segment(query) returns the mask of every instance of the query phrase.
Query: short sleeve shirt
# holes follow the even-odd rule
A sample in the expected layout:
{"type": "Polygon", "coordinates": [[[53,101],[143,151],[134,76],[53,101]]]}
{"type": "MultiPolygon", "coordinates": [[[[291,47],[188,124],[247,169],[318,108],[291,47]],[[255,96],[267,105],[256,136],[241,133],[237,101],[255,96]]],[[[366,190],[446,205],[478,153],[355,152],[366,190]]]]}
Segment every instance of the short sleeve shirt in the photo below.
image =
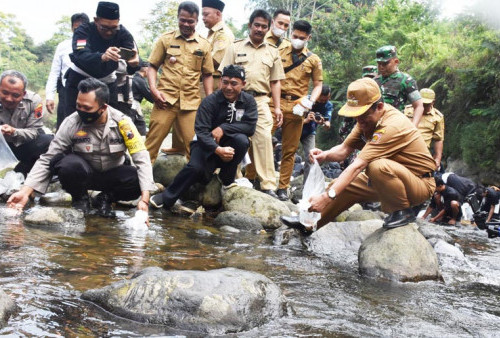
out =
{"type": "Polygon", "coordinates": [[[409,103],[410,104],[421,98],[416,81],[409,74],[398,71],[386,77],[379,75],[373,79],[379,84],[379,86],[385,103],[390,104],[402,112],[403,112],[405,104],[409,103]]]}
{"type": "MultiPolygon", "coordinates": [[[[307,95],[310,81],[323,81],[322,66],[321,59],[315,54],[313,54],[305,47],[299,55],[299,57],[306,59],[297,67],[296,67],[285,74],[286,80],[281,83],[281,92],[284,94],[299,96],[303,96],[307,95]]],[[[283,50],[282,56],[282,63],[284,69],[293,65],[294,61],[292,56],[293,52],[293,48],[290,46],[283,50]]]]}
{"type": "MultiPolygon", "coordinates": [[[[439,111],[434,108],[426,114],[425,112],[419,123],[418,128],[428,147],[432,146],[431,145],[432,141],[444,141],[444,133],[445,129],[444,118],[443,114],[439,111]]],[[[405,107],[404,113],[407,117],[412,118],[413,116],[413,107],[409,105],[405,107]]]]}
{"type": "Polygon", "coordinates": [[[168,103],[172,105],[180,99],[180,106],[181,110],[196,110],[201,102],[201,98],[199,90],[199,82],[202,74],[212,74],[214,71],[210,45],[208,41],[196,33],[189,39],[184,38],[178,30],[163,34],[155,44],[148,61],[156,68],[162,67],[162,72],[158,84],[158,90],[165,94],[168,103]]]}
{"type": "MultiPolygon", "coordinates": [[[[234,42],[234,35],[232,31],[221,21],[215,25],[209,31],[207,39],[212,47],[212,56],[214,64],[214,67],[218,67],[222,60],[229,45],[234,42]]],[[[215,70],[214,74],[219,76],[222,74],[217,70],[215,70]]]]}
{"type": "Polygon", "coordinates": [[[358,123],[344,142],[351,148],[360,149],[359,157],[369,163],[375,160],[383,158],[390,159],[403,165],[411,171],[414,175],[420,176],[435,171],[436,165],[423,139],[410,120],[393,107],[386,104],[384,107],[384,112],[377,124],[374,131],[371,135],[364,135],[358,123]]]}
{"type": "Polygon", "coordinates": [[[257,47],[248,39],[239,40],[229,46],[219,68],[221,72],[226,65],[236,64],[244,67],[246,74],[246,83],[245,90],[251,90],[259,93],[268,94],[271,92],[270,81],[276,81],[285,79],[283,68],[279,54],[278,49],[264,42],[257,47]]]}

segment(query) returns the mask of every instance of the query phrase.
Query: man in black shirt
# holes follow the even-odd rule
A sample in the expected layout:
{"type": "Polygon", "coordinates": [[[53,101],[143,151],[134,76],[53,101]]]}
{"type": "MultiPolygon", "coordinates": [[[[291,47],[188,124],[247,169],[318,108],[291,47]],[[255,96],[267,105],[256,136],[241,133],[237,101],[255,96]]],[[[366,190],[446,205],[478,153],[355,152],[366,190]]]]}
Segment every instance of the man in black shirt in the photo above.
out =
{"type": "Polygon", "coordinates": [[[116,73],[119,59],[126,59],[128,73],[132,74],[139,69],[139,59],[133,37],[127,29],[119,23],[119,7],[116,3],[100,1],[98,5],[95,18],[93,22],[79,26],[73,34],[73,52],[70,57],[73,64],[66,74],[66,106],[65,113],[67,117],[76,110],[76,100],[78,93],[78,85],[81,80],[91,77],[98,79],[107,84],[110,91],[110,105],[115,107],[117,100],[116,73]],[[134,51],[129,53],[121,48],[134,51]]]}
{"type": "Polygon", "coordinates": [[[500,200],[500,191],[495,187],[489,187],[484,190],[482,203],[481,204],[481,211],[485,211],[488,212],[488,216],[486,220],[486,222],[490,222],[494,214],[494,211],[497,204],[499,204],[500,200]]]}
{"type": "Polygon", "coordinates": [[[436,182],[436,191],[429,206],[423,216],[424,220],[435,208],[439,210],[438,214],[430,219],[431,222],[434,222],[448,219],[447,225],[455,225],[458,220],[459,222],[462,215],[461,208],[463,201],[463,197],[457,190],[450,186],[445,184],[442,178],[435,178],[436,182]]]}
{"type": "Polygon", "coordinates": [[[255,132],[258,115],[256,102],[252,95],[242,91],[245,85],[245,69],[240,66],[230,65],[223,68],[221,80],[221,89],[206,97],[202,102],[197,111],[195,123],[195,136],[190,146],[190,161],[179,173],[174,180],[163,193],[151,197],[150,201],[151,205],[157,208],[164,207],[168,209],[174,205],[176,201],[188,188],[199,181],[205,184],[209,182],[215,169],[220,168],[219,178],[226,189],[234,183],[237,167],[247,152],[249,145],[248,137],[252,136],[255,132]]]}

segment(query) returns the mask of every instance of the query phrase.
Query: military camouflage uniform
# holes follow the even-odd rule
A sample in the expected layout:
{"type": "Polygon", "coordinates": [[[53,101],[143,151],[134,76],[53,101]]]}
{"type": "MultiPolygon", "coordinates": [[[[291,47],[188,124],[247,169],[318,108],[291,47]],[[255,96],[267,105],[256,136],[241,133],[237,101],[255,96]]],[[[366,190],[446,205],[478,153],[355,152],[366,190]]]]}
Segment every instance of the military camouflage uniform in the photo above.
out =
{"type": "Polygon", "coordinates": [[[393,106],[403,113],[406,102],[413,103],[421,98],[416,81],[408,74],[398,70],[387,77],[379,75],[373,79],[379,84],[384,101],[384,102],[393,106]]]}

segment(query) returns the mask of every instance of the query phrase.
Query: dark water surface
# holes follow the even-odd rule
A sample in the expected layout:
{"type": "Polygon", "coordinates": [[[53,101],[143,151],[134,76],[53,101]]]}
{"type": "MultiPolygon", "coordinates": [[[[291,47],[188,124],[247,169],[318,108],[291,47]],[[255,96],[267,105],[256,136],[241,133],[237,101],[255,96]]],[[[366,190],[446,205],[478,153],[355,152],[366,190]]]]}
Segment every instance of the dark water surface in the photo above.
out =
{"type": "Polygon", "coordinates": [[[456,262],[451,258],[442,264],[445,282],[400,283],[382,282],[361,277],[358,273],[357,257],[355,253],[340,261],[315,256],[303,249],[273,245],[272,234],[238,233],[226,233],[210,226],[212,220],[195,221],[154,211],[150,231],[135,231],[123,226],[125,218],[133,215],[133,211],[126,211],[116,220],[89,218],[85,230],[80,232],[57,232],[25,227],[19,219],[2,217],[0,228],[0,287],[16,300],[21,309],[19,314],[11,318],[0,334],[10,336],[114,336],[179,335],[196,336],[195,333],[176,331],[170,328],[140,324],[115,317],[80,299],[80,294],[87,289],[99,288],[119,280],[128,278],[145,267],[156,266],[166,269],[206,270],[227,267],[233,267],[261,273],[279,285],[288,302],[287,316],[237,336],[325,336],[330,337],[361,336],[500,337],[500,239],[487,239],[485,232],[468,227],[448,230],[466,254],[466,262],[456,262]]]}

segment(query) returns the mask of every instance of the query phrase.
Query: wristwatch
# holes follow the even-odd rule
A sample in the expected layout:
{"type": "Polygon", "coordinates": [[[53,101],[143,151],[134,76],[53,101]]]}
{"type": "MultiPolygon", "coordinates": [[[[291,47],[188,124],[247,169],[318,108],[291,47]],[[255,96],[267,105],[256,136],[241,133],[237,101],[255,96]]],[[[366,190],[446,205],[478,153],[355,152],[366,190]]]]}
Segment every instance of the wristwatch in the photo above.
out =
{"type": "Polygon", "coordinates": [[[332,199],[332,200],[335,199],[336,195],[336,191],[332,188],[328,190],[327,193],[328,197],[332,199]]]}

